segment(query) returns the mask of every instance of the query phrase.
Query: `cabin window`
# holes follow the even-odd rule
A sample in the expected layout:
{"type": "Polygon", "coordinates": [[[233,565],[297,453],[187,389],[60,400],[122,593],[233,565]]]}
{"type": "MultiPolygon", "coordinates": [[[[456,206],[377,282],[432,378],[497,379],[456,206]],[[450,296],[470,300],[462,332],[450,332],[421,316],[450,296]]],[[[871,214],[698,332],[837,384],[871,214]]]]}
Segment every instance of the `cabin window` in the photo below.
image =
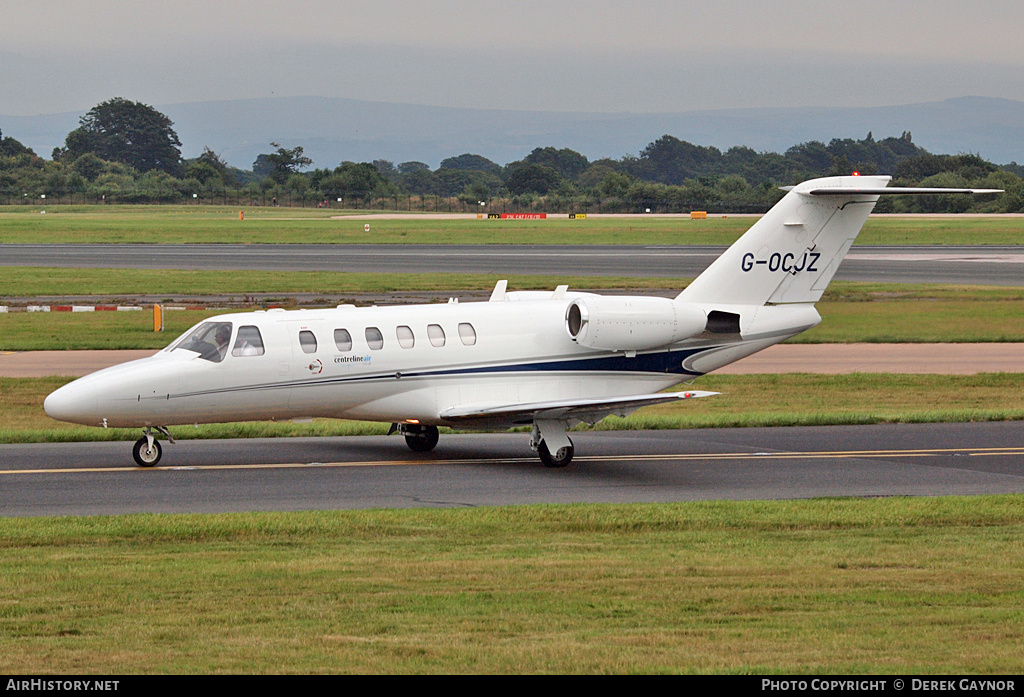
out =
{"type": "Polygon", "coordinates": [[[443,328],[440,325],[434,324],[429,324],[427,327],[427,333],[431,344],[436,347],[444,347],[446,338],[443,328]]]}
{"type": "Polygon", "coordinates": [[[375,327],[370,327],[365,329],[365,336],[368,346],[372,350],[378,350],[383,348],[384,342],[383,336],[380,330],[375,327]]]}
{"type": "Polygon", "coordinates": [[[340,328],[334,330],[334,339],[338,351],[345,352],[351,351],[353,344],[351,335],[347,329],[340,328]]]}
{"type": "Polygon", "coordinates": [[[230,342],[232,327],[231,322],[203,322],[182,336],[169,350],[173,351],[182,349],[198,353],[200,358],[213,362],[221,362],[226,355],[230,342]]]}
{"type": "Polygon", "coordinates": [[[310,330],[303,330],[299,332],[299,343],[304,353],[311,354],[315,353],[317,350],[317,341],[315,335],[310,330]]]}
{"type": "Polygon", "coordinates": [[[468,323],[460,323],[458,327],[460,338],[463,344],[467,346],[476,345],[477,337],[474,327],[468,323]]]}
{"type": "Polygon", "coordinates": [[[264,345],[258,327],[249,325],[251,326],[240,326],[238,332],[235,343],[231,352],[233,356],[258,356],[264,354],[264,345]]]}
{"type": "Polygon", "coordinates": [[[396,332],[397,338],[401,347],[406,349],[413,348],[415,343],[415,339],[414,334],[411,328],[403,325],[397,327],[396,332]]]}

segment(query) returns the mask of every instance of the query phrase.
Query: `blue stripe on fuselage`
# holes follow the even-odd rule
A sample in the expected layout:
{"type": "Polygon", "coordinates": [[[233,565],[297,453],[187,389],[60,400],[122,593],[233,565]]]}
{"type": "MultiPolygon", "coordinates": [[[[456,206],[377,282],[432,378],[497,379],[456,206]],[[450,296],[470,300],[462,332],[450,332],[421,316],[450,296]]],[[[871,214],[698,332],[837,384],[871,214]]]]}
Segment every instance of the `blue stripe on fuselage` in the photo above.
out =
{"type": "MultiPolygon", "coordinates": [[[[704,373],[683,369],[683,361],[692,355],[717,348],[717,346],[705,346],[691,349],[642,354],[631,357],[619,355],[532,362],[517,364],[496,364],[474,367],[440,369],[400,372],[401,379],[447,377],[463,375],[494,375],[506,373],[555,372],[666,373],[698,376],[704,373]]],[[[368,375],[340,376],[279,383],[267,383],[239,386],[169,395],[174,398],[219,393],[272,389],[287,389],[307,387],[317,387],[350,383],[363,383],[381,380],[394,380],[399,372],[388,372],[368,375]]]]}
{"type": "Polygon", "coordinates": [[[590,358],[579,358],[542,362],[483,366],[474,368],[465,368],[407,373],[403,373],[403,377],[425,377],[445,375],[456,375],[511,372],[631,372],[672,373],[694,375],[702,374],[683,369],[683,361],[692,355],[717,347],[702,347],[698,348],[657,353],[639,354],[633,357],[619,355],[590,358]]]}

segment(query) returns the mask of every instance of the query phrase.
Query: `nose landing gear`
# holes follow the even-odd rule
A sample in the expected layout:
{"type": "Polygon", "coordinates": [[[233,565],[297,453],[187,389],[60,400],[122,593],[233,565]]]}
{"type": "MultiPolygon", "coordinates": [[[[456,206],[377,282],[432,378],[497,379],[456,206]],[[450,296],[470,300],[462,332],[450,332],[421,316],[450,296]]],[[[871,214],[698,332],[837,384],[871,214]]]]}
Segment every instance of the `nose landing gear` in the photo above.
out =
{"type": "MultiPolygon", "coordinates": [[[[141,467],[153,467],[159,462],[162,456],[162,447],[152,432],[152,427],[146,427],[144,431],[144,436],[134,443],[132,452],[134,461],[141,467]]],[[[175,443],[169,432],[166,428],[157,426],[156,429],[167,438],[169,442],[175,443]]]]}

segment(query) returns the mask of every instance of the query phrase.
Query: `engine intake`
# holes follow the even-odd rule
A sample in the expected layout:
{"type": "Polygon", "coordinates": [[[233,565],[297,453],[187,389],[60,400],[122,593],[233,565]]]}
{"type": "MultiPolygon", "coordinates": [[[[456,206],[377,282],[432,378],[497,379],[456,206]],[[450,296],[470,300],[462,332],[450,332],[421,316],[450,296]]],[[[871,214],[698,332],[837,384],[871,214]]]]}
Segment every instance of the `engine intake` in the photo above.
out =
{"type": "Polygon", "coordinates": [[[595,295],[576,299],[568,307],[566,313],[566,329],[573,341],[589,348],[608,350],[648,350],[668,345],[703,332],[708,324],[705,311],[694,305],[656,297],[620,297],[595,295]]]}

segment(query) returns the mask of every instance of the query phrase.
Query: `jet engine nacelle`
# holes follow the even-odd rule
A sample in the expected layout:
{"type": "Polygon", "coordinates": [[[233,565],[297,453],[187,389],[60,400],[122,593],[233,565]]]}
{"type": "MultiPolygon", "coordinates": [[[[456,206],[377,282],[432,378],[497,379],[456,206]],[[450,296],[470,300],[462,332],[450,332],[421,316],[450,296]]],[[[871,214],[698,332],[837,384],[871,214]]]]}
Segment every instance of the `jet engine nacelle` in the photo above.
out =
{"type": "Polygon", "coordinates": [[[572,341],[590,348],[609,350],[645,350],[666,346],[705,331],[708,319],[704,310],[692,304],[656,297],[620,297],[595,295],[576,299],[568,307],[566,313],[566,328],[572,341]]]}

